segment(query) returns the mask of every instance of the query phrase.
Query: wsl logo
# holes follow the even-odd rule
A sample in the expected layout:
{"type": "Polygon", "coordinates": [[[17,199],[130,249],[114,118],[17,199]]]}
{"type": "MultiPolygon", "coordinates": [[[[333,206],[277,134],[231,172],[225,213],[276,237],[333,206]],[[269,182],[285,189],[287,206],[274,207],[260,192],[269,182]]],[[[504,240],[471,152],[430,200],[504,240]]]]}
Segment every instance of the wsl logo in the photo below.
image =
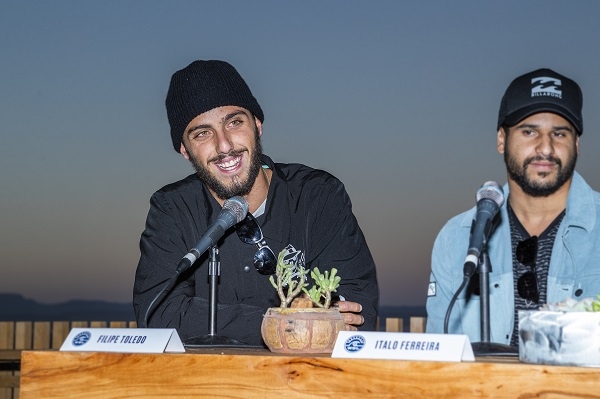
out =
{"type": "Polygon", "coordinates": [[[531,80],[532,85],[534,85],[532,88],[531,95],[532,97],[543,96],[548,96],[557,98],[562,99],[562,90],[559,89],[562,83],[560,79],[553,78],[547,77],[538,77],[531,80]]]}
{"type": "Polygon", "coordinates": [[[352,353],[360,351],[365,345],[366,341],[364,337],[360,335],[355,335],[350,337],[345,341],[344,346],[345,350],[348,352],[352,353]]]}
{"type": "Polygon", "coordinates": [[[73,338],[72,342],[73,346],[81,346],[85,344],[89,341],[91,337],[91,333],[87,331],[83,331],[78,334],[73,338]]]}

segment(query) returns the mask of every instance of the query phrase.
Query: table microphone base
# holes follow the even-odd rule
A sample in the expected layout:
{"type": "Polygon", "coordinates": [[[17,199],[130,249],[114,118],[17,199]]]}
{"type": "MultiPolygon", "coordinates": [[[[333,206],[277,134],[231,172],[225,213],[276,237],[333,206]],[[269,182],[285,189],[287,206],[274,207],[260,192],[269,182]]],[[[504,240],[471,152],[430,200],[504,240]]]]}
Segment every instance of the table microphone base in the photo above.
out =
{"type": "Polygon", "coordinates": [[[203,348],[210,347],[233,348],[243,348],[250,349],[257,348],[264,349],[265,347],[261,346],[251,345],[241,342],[231,338],[215,335],[207,335],[201,336],[192,337],[188,339],[183,342],[184,347],[189,348],[203,348]]]}
{"type": "Polygon", "coordinates": [[[493,356],[514,357],[518,357],[519,353],[518,348],[498,343],[488,342],[476,342],[472,344],[472,348],[475,356],[493,356]]]}

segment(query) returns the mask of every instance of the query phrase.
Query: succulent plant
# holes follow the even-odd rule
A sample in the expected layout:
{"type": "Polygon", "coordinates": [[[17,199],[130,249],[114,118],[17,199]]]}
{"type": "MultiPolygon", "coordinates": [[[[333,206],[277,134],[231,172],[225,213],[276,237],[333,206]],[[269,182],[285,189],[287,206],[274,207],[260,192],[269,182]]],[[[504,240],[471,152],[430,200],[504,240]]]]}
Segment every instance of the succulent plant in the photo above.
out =
{"type": "Polygon", "coordinates": [[[321,274],[318,268],[314,268],[311,272],[311,276],[316,283],[308,290],[305,288],[302,289],[316,306],[324,308],[329,308],[331,304],[332,295],[337,289],[341,280],[341,277],[336,275],[338,269],[332,268],[330,274],[328,270],[321,274]]]}
{"type": "Polygon", "coordinates": [[[317,268],[312,269],[311,273],[311,277],[314,281],[314,285],[308,289],[307,276],[308,272],[302,264],[296,264],[292,261],[285,261],[286,249],[279,252],[275,275],[270,276],[269,280],[278,293],[281,302],[280,307],[286,308],[303,292],[311,301],[316,307],[327,308],[331,307],[332,295],[337,289],[342,278],[337,275],[337,269],[333,268],[329,271],[322,272],[317,268]]]}
{"type": "Polygon", "coordinates": [[[598,294],[596,299],[591,302],[591,306],[590,310],[594,312],[600,312],[600,294],[598,294]]]}
{"type": "Polygon", "coordinates": [[[555,311],[572,312],[578,311],[579,312],[600,312],[600,293],[596,299],[589,297],[578,301],[572,298],[567,298],[565,301],[557,303],[552,303],[544,304],[541,308],[541,310],[555,311]]]}

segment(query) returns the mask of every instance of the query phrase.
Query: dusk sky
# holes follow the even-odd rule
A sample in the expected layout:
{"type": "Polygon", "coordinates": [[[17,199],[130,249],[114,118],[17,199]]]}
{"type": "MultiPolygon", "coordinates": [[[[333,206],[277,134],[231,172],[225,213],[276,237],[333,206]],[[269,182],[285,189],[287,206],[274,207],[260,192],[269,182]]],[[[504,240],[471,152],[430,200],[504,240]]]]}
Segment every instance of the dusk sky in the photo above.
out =
{"type": "Polygon", "coordinates": [[[600,113],[595,111],[600,105],[600,1],[397,1],[312,0],[294,1],[115,1],[42,1],[2,0],[0,7],[0,261],[0,293],[18,293],[40,302],[55,303],[75,298],[130,302],[141,236],[152,192],[193,172],[192,166],[172,149],[164,102],[171,74],[197,59],[223,59],[234,65],[247,82],[265,113],[263,151],[277,162],[299,162],[331,172],[344,182],[377,265],[382,305],[425,305],[431,250],[437,232],[450,217],[475,205],[475,192],[486,180],[507,181],[502,157],[496,152],[496,125],[499,102],[507,85],[518,75],[544,66],[577,80],[584,94],[584,125],[578,169],[594,189],[600,189],[600,113]]]}

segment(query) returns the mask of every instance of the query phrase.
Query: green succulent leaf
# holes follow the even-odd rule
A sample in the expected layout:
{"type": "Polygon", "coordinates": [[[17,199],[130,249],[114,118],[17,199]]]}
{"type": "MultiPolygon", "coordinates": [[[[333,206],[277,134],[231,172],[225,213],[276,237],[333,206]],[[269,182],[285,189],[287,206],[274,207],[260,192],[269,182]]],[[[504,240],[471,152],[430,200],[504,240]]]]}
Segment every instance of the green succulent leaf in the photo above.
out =
{"type": "Polygon", "coordinates": [[[600,294],[598,294],[597,297],[597,299],[592,302],[591,307],[592,308],[591,310],[595,312],[599,312],[600,310],[600,294]]]}

